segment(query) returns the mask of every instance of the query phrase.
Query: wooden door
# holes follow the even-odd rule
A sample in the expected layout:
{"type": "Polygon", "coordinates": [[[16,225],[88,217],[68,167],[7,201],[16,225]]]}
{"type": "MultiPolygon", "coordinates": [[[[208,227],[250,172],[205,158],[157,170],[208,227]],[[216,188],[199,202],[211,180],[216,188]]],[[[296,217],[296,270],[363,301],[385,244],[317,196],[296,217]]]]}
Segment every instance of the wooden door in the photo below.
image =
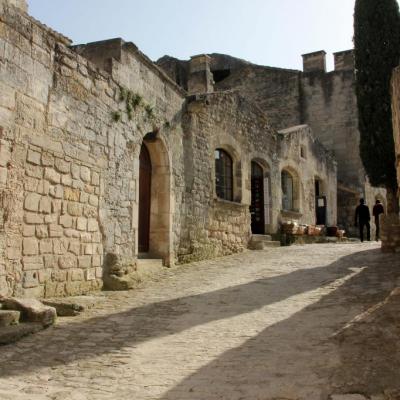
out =
{"type": "Polygon", "coordinates": [[[251,205],[250,209],[251,215],[251,229],[253,234],[265,234],[265,226],[264,203],[264,176],[262,167],[253,161],[251,164],[251,205]]]}
{"type": "Polygon", "coordinates": [[[141,148],[140,157],[139,180],[139,217],[138,215],[139,233],[138,242],[139,252],[148,252],[149,250],[150,217],[151,197],[151,181],[152,167],[149,153],[144,143],[141,148]]]}

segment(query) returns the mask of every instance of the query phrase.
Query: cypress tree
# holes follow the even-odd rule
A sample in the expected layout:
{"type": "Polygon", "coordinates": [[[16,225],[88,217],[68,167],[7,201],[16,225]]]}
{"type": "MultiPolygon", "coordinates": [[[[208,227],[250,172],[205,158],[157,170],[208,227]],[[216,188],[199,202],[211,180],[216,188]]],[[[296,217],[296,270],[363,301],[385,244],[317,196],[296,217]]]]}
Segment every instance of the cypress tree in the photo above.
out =
{"type": "Polygon", "coordinates": [[[357,100],[358,104],[360,140],[360,153],[363,164],[372,186],[383,186],[387,188],[388,211],[398,213],[398,202],[396,198],[397,188],[394,142],[392,124],[391,99],[391,78],[393,68],[399,65],[400,59],[400,15],[397,0],[356,0],[354,18],[354,38],[357,100]]]}

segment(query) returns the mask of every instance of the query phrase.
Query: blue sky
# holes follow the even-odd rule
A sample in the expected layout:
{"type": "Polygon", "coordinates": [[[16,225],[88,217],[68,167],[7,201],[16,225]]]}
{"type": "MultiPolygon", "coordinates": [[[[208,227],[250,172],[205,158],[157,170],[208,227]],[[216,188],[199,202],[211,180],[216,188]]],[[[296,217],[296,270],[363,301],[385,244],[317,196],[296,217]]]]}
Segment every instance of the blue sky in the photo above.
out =
{"type": "Polygon", "coordinates": [[[195,54],[216,52],[229,54],[258,64],[288,68],[301,69],[301,54],[324,49],[328,54],[328,67],[332,68],[332,52],[348,49],[352,47],[354,0],[66,0],[28,0],[31,15],[72,39],[75,44],[117,37],[133,42],[147,55],[154,60],[166,54],[179,58],[186,59],[195,54]]]}

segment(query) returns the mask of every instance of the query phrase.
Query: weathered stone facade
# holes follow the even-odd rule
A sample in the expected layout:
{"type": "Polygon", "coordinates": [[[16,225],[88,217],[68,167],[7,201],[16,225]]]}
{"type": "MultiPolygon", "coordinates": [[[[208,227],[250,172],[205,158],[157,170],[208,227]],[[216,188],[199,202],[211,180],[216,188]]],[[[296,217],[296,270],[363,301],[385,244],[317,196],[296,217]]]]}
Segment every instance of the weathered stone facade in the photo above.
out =
{"type": "MultiPolygon", "coordinates": [[[[303,55],[303,71],[292,70],[260,66],[235,58],[219,54],[210,54],[210,64],[214,77],[216,91],[237,90],[247,99],[257,104],[268,117],[271,127],[278,130],[297,125],[307,124],[321,143],[333,154],[338,163],[338,189],[337,193],[338,215],[338,224],[349,233],[357,235],[357,231],[354,227],[354,211],[360,197],[364,197],[370,207],[379,199],[386,205],[385,190],[370,187],[359,154],[359,139],[357,106],[354,85],[354,61],[353,50],[334,53],[335,69],[330,72],[326,72],[326,52],[320,51],[303,55]]],[[[156,62],[182,87],[187,87],[188,62],[166,56],[156,62]]]]}
{"type": "MultiPolygon", "coordinates": [[[[400,66],[394,69],[392,77],[392,111],[393,129],[396,157],[396,167],[398,184],[400,188],[400,66]]],[[[389,252],[395,251],[396,252],[400,252],[400,219],[393,214],[384,220],[384,228],[382,232],[383,250],[389,252]]],[[[400,193],[398,193],[398,198],[400,197],[400,193]]]]}
{"type": "Polygon", "coordinates": [[[265,222],[263,228],[264,233],[278,233],[282,221],[294,219],[305,224],[315,224],[315,179],[321,181],[321,193],[327,197],[327,224],[336,225],[336,162],[312,136],[310,126],[295,124],[295,118],[281,125],[279,133],[269,122],[275,117],[239,91],[214,91],[207,55],[193,57],[187,71],[189,93],[139,51],[134,44],[117,39],[72,47],[69,40],[30,17],[26,12],[26,2],[0,0],[0,295],[47,297],[85,293],[99,288],[112,277],[122,279],[135,273],[140,246],[139,212],[142,202],[140,153],[144,146],[151,161],[149,192],[148,253],[168,265],[238,252],[246,248],[251,235],[249,206],[252,200],[251,163],[255,161],[263,173],[265,222]],[[233,161],[233,199],[229,201],[218,198],[215,189],[215,149],[224,149],[233,161]],[[284,170],[291,174],[293,181],[293,210],[282,210],[281,174],[284,170]]]}
{"type": "Polygon", "coordinates": [[[393,71],[392,82],[392,107],[393,125],[394,141],[395,143],[396,161],[397,177],[398,181],[398,185],[400,188],[400,67],[398,67],[393,71]]]}

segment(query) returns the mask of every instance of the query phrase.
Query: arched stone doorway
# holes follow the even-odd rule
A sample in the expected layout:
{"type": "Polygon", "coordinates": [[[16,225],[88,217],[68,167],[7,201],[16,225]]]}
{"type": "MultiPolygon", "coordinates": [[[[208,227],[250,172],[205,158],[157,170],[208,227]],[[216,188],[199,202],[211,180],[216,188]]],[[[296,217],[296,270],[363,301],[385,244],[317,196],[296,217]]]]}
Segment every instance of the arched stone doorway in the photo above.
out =
{"type": "Polygon", "coordinates": [[[172,230],[173,211],[172,208],[173,203],[171,187],[171,172],[169,159],[166,147],[158,134],[151,133],[145,136],[141,148],[139,158],[139,194],[138,198],[139,202],[138,207],[138,230],[137,249],[139,253],[146,253],[153,258],[162,258],[165,265],[170,265],[173,261],[172,230]]]}

